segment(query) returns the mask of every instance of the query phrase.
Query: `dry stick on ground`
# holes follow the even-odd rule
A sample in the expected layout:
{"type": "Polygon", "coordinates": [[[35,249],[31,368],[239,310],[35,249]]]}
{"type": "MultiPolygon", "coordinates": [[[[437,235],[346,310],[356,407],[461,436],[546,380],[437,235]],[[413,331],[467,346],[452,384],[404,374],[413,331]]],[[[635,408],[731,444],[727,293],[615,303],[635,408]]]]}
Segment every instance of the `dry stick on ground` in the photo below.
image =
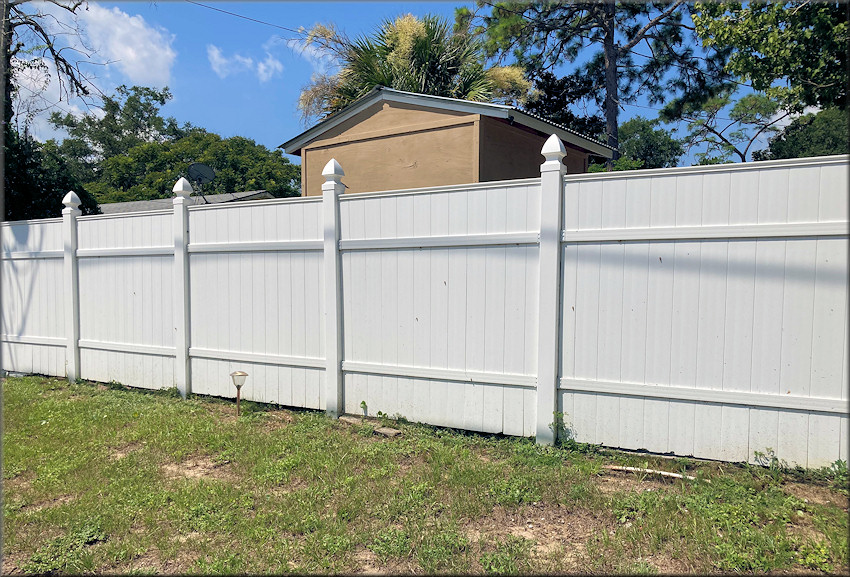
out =
{"type": "MultiPolygon", "coordinates": [[[[651,474],[656,474],[669,477],[691,480],[696,480],[696,477],[670,472],[651,469],[631,467],[610,465],[606,465],[604,469],[633,472],[639,472],[651,474]]],[[[707,484],[711,482],[706,479],[707,484]]]]}

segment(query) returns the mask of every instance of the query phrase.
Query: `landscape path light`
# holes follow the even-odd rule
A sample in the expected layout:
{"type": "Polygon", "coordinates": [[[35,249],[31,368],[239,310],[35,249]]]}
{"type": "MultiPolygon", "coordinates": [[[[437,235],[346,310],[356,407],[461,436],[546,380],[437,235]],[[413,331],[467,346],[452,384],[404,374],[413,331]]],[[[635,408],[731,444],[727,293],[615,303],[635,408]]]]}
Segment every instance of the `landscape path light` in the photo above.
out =
{"type": "Polygon", "coordinates": [[[248,375],[246,372],[240,371],[235,371],[230,374],[233,381],[233,383],[237,390],[237,418],[240,414],[240,399],[241,387],[243,386],[248,375]]]}

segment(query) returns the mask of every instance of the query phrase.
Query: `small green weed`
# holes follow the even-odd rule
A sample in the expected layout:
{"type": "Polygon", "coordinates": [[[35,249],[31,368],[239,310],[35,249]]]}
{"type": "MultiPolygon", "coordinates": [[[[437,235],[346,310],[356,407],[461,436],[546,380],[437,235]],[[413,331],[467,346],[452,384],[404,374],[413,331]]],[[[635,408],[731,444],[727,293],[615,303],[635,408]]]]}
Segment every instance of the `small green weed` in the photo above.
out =
{"type": "Polygon", "coordinates": [[[829,573],[833,572],[833,566],[830,560],[830,554],[828,546],[821,542],[807,542],[800,547],[797,553],[797,559],[800,565],[807,568],[829,573]]]}
{"type": "Polygon", "coordinates": [[[207,557],[199,559],[195,562],[195,568],[202,574],[229,574],[231,575],[244,574],[245,563],[237,552],[223,556],[211,558],[207,557]]]}
{"type": "Polygon", "coordinates": [[[527,503],[537,502],[541,497],[537,488],[528,477],[516,475],[503,479],[497,479],[491,482],[488,493],[494,497],[497,504],[508,506],[515,506],[527,503]]]}
{"type": "Polygon", "coordinates": [[[391,557],[402,557],[410,554],[410,539],[405,531],[393,528],[389,528],[380,531],[376,536],[369,548],[384,562],[391,557]]]}
{"type": "Polygon", "coordinates": [[[97,523],[88,524],[61,537],[51,540],[32,555],[29,562],[22,567],[23,571],[27,573],[43,574],[58,571],[67,570],[71,572],[77,572],[85,568],[81,563],[83,554],[87,546],[106,540],[107,536],[100,528],[97,523]]]}
{"type": "Polygon", "coordinates": [[[503,542],[497,543],[495,551],[484,553],[479,560],[485,572],[495,574],[516,574],[529,568],[529,556],[531,549],[531,541],[518,537],[510,536],[503,542]]]}
{"type": "Polygon", "coordinates": [[[291,472],[301,464],[301,459],[297,456],[291,455],[283,459],[262,462],[256,467],[254,476],[258,481],[272,485],[279,485],[288,482],[291,472]]]}
{"type": "Polygon", "coordinates": [[[465,561],[460,554],[466,552],[469,543],[468,539],[453,529],[444,529],[425,535],[417,550],[417,557],[422,568],[427,573],[432,573],[443,570],[457,570],[461,569],[465,561]]]}

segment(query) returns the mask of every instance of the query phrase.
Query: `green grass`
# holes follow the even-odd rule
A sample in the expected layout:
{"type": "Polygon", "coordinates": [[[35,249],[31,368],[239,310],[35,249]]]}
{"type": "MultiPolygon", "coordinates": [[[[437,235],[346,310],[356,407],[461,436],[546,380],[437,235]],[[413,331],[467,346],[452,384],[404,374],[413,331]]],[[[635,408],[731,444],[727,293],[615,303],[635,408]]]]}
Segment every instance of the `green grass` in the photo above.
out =
{"type": "Polygon", "coordinates": [[[842,462],[818,471],[795,470],[769,459],[766,467],[724,464],[619,453],[569,441],[559,448],[537,447],[532,440],[473,434],[387,419],[350,426],[317,412],[286,410],[246,401],[237,420],[233,402],[207,398],[179,399],[173,391],[149,392],[36,377],[8,378],[3,386],[4,434],[4,572],[14,569],[29,573],[350,573],[358,570],[433,573],[624,573],[848,571],[847,468],[842,462]],[[687,472],[700,480],[687,482],[607,471],[607,463],[687,472]],[[402,429],[403,435],[391,439],[373,434],[379,423],[402,429]]]}

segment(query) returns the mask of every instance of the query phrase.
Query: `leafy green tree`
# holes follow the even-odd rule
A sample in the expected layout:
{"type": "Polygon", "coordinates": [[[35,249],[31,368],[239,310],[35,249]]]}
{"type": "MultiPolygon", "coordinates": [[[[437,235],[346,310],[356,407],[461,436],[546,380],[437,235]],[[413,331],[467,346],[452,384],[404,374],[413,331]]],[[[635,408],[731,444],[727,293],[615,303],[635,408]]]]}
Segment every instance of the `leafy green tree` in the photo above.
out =
{"type": "Polygon", "coordinates": [[[785,107],[799,112],[806,106],[847,108],[848,64],[847,52],[850,35],[847,3],[818,1],[768,2],[759,1],[743,4],[739,2],[698,2],[693,19],[697,32],[707,47],[721,47],[734,49],[726,66],[727,70],[779,102],[785,107]]]}
{"type": "MultiPolygon", "coordinates": [[[[670,167],[676,166],[679,158],[684,152],[682,140],[674,138],[669,130],[657,128],[659,121],[636,116],[623,124],[620,128],[621,141],[620,146],[621,156],[612,163],[612,170],[616,171],[670,167]]],[[[600,172],[606,170],[606,165],[598,160],[588,166],[589,172],[600,172]]]]}
{"type": "Polygon", "coordinates": [[[285,158],[280,150],[269,150],[250,139],[240,137],[222,138],[218,135],[195,128],[190,134],[172,141],[143,143],[130,149],[124,154],[110,157],[99,163],[98,179],[86,185],[100,203],[140,200],[171,197],[173,184],[181,176],[186,176],[188,166],[194,162],[203,162],[215,170],[216,176],[212,183],[204,186],[203,193],[208,194],[256,190],[265,190],[277,197],[295,196],[300,194],[300,169],[285,158]]]}
{"type": "MultiPolygon", "coordinates": [[[[68,50],[60,36],[75,34],[80,41],[83,37],[71,26],[65,25],[60,35],[54,32],[49,25],[50,20],[56,21],[56,17],[43,10],[46,3],[24,0],[3,0],[2,5],[2,28],[0,34],[0,92],[3,96],[3,106],[0,154],[0,163],[4,168],[4,186],[8,186],[0,196],[0,213],[17,218],[34,218],[52,204],[49,198],[38,200],[38,186],[54,183],[56,176],[42,166],[38,146],[26,133],[26,127],[22,134],[11,126],[15,110],[14,104],[17,91],[16,75],[23,70],[35,70],[47,74],[50,62],[55,70],[61,98],[73,96],[88,96],[92,90],[89,80],[79,65],[79,59],[91,56],[78,50],[68,50]],[[12,204],[8,211],[3,205],[5,197],[12,204]],[[20,172],[34,169],[32,174],[20,172]],[[33,158],[27,158],[26,154],[33,154],[33,158]]],[[[52,6],[75,15],[84,4],[84,0],[49,0],[52,6]]],[[[41,101],[42,105],[35,105],[33,99],[26,99],[29,104],[22,115],[24,119],[44,106],[44,98],[39,94],[33,94],[34,99],[41,101]]]]}
{"type": "Polygon", "coordinates": [[[81,117],[54,112],[49,119],[54,128],[65,130],[68,135],[59,146],[77,177],[85,181],[96,180],[98,165],[106,159],[127,154],[131,148],[147,143],[172,140],[188,133],[193,127],[189,124],[179,126],[173,117],[163,118],[159,109],[172,97],[168,87],[161,90],[138,86],[128,87],[123,85],[117,88],[115,95],[103,97],[102,115],[87,114],[81,117]]]}
{"type": "Polygon", "coordinates": [[[46,143],[63,159],[72,175],[101,203],[166,198],[171,196],[174,183],[180,176],[186,176],[188,166],[196,161],[208,164],[216,171],[216,179],[204,188],[204,192],[212,194],[263,189],[278,197],[298,195],[300,186],[300,169],[287,160],[279,150],[271,151],[249,139],[241,137],[224,138],[187,123],[180,125],[174,118],[161,116],[160,109],[172,96],[167,88],[160,90],[136,86],[120,86],[115,95],[103,97],[103,115],[86,115],[80,118],[69,115],[52,114],[51,121],[54,127],[67,131],[68,135],[60,144],[53,141],[46,143]]]}
{"type": "Polygon", "coordinates": [[[709,164],[729,161],[736,157],[741,162],[746,162],[751,146],[764,134],[772,134],[778,131],[777,124],[790,114],[788,110],[783,111],[777,101],[762,93],[752,93],[744,96],[733,103],[733,93],[729,91],[709,100],[701,106],[687,105],[673,115],[668,107],[661,111],[661,119],[682,118],[688,122],[688,134],[685,140],[688,147],[705,146],[705,150],[694,155],[699,164],[709,164]]]}
{"type": "Polygon", "coordinates": [[[350,40],[333,26],[317,25],[309,32],[307,41],[335,58],[340,70],[334,75],[316,76],[300,95],[299,106],[305,118],[325,116],[345,107],[377,86],[381,86],[411,92],[479,101],[498,99],[509,100],[523,96],[529,87],[520,69],[512,67],[484,69],[479,42],[465,31],[454,31],[445,19],[429,15],[420,19],[408,14],[391,21],[384,21],[373,35],[350,40]]]}
{"type": "Polygon", "coordinates": [[[40,144],[27,133],[20,133],[10,126],[6,132],[5,145],[4,188],[5,196],[4,219],[9,220],[18,220],[59,217],[63,208],[62,200],[69,190],[74,190],[82,200],[81,209],[85,215],[99,212],[97,204],[78,180],[74,178],[62,157],[53,146],[40,144]]]}
{"type": "Polygon", "coordinates": [[[605,121],[599,114],[585,115],[580,115],[573,112],[569,107],[574,103],[586,98],[592,91],[594,87],[594,81],[590,76],[579,74],[572,74],[559,78],[553,73],[546,71],[541,71],[537,75],[533,91],[524,106],[526,110],[583,134],[605,140],[605,121]]]}
{"type": "Polygon", "coordinates": [[[768,160],[809,157],[850,153],[850,131],[848,127],[848,113],[833,107],[816,113],[807,114],[795,119],[780,132],[770,139],[766,150],[756,151],[752,154],[753,160],[768,160]]]}
{"type": "MultiPolygon", "coordinates": [[[[611,171],[622,171],[635,170],[645,168],[643,160],[634,159],[627,156],[620,156],[619,158],[613,161],[610,167],[611,171]]],[[[588,167],[588,173],[598,173],[608,171],[608,167],[607,163],[592,162],[588,167]]]]}
{"type": "Polygon", "coordinates": [[[637,115],[620,126],[620,150],[624,157],[642,161],[642,168],[652,168],[673,167],[677,165],[679,159],[684,153],[682,141],[673,137],[670,131],[658,127],[659,120],[648,120],[637,115]]]}
{"type": "MultiPolygon", "coordinates": [[[[698,104],[725,87],[728,79],[723,67],[727,53],[723,50],[715,50],[707,54],[698,53],[692,27],[687,24],[688,5],[682,0],[671,2],[574,2],[522,1],[509,0],[493,4],[490,14],[479,17],[483,24],[476,29],[484,35],[486,54],[503,58],[511,55],[527,72],[527,76],[538,84],[561,65],[582,62],[571,73],[574,79],[591,79],[579,92],[570,97],[582,96],[596,103],[604,112],[607,143],[615,148],[619,145],[619,106],[644,94],[653,105],[665,101],[672,92],[686,96],[686,102],[698,104]]],[[[478,0],[479,7],[491,4],[486,0],[478,0]]],[[[471,18],[461,10],[458,19],[471,18]]]]}

